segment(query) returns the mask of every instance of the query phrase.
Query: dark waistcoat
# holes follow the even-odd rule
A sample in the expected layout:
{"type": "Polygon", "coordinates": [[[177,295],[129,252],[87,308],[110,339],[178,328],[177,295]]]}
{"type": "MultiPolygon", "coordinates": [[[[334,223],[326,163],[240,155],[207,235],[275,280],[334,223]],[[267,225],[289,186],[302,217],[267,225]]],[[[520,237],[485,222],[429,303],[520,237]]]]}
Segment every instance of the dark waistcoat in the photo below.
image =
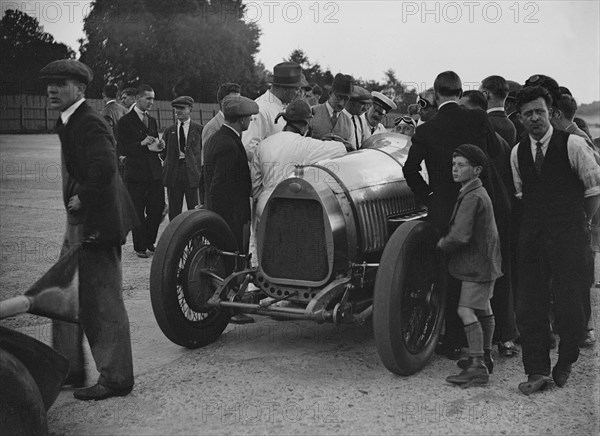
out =
{"type": "Polygon", "coordinates": [[[532,154],[530,137],[526,136],[520,143],[518,150],[518,160],[523,186],[523,220],[529,224],[542,225],[552,231],[559,231],[569,225],[580,222],[585,223],[584,194],[584,186],[576,173],[572,170],[569,160],[567,142],[569,134],[565,132],[554,130],[544,158],[541,173],[537,175],[532,154]]]}

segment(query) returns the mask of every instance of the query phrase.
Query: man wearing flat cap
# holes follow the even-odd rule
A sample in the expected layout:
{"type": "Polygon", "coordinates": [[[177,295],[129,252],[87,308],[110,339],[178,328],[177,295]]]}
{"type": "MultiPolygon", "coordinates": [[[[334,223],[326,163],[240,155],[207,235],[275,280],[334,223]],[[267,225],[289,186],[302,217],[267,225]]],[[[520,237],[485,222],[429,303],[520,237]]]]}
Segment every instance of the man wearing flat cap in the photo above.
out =
{"type": "Polygon", "coordinates": [[[362,117],[365,123],[364,140],[376,134],[388,132],[387,130],[381,122],[386,115],[392,110],[397,108],[396,104],[388,96],[373,90],[372,95],[373,104],[362,117]]]}
{"type": "Polygon", "coordinates": [[[198,189],[201,175],[202,131],[202,126],[192,121],[190,116],[193,109],[194,101],[192,97],[186,96],[179,96],[170,103],[174,110],[177,122],[169,127],[164,131],[163,136],[166,146],[164,153],[163,178],[163,183],[167,190],[169,206],[169,221],[173,220],[182,210],[184,196],[187,204],[187,210],[193,210],[198,204],[198,189]]]}
{"type": "MultiPolygon", "coordinates": [[[[462,95],[462,83],[460,78],[454,71],[446,71],[439,74],[434,81],[435,100],[438,106],[437,114],[416,129],[404,168],[404,175],[409,186],[415,194],[428,208],[428,220],[437,230],[440,236],[447,234],[449,223],[460,186],[454,182],[452,175],[452,154],[459,145],[467,143],[479,146],[493,161],[499,154],[494,132],[484,111],[473,111],[459,106],[458,101],[462,95]],[[427,183],[420,173],[423,160],[427,167],[429,178],[427,183]]],[[[460,291],[460,282],[448,275],[448,286],[446,312],[445,354],[452,360],[460,356],[462,343],[464,339],[462,325],[456,313],[460,291]]],[[[504,186],[493,165],[488,165],[482,174],[482,182],[492,200],[497,224],[505,221],[510,209],[508,195],[504,186]]],[[[502,229],[499,236],[503,238],[502,229]]]]}
{"type": "Polygon", "coordinates": [[[85,332],[100,376],[94,386],[74,391],[75,398],[82,400],[100,400],[111,397],[128,395],[134,384],[129,322],[122,296],[121,248],[135,220],[135,211],[117,169],[116,147],[112,130],[102,115],[86,103],[84,96],[86,87],[92,79],[92,73],[88,66],[75,60],[57,60],[45,66],[40,72],[40,78],[47,84],[48,106],[61,112],[56,128],[61,142],[63,197],[67,215],[67,226],[63,246],[63,253],[76,247],[80,247],[78,259],[80,325],[53,320],[53,346],[70,360],[70,370],[65,384],[81,387],[86,380],[82,340],[85,332]]]}
{"type": "Polygon", "coordinates": [[[364,130],[365,128],[362,116],[367,110],[372,101],[371,93],[363,87],[354,84],[354,90],[347,103],[342,113],[349,118],[352,123],[353,134],[350,141],[353,149],[356,150],[360,148],[364,139],[364,130]]]}
{"type": "Polygon", "coordinates": [[[244,228],[249,229],[250,218],[251,176],[246,153],[241,138],[243,132],[247,130],[252,121],[253,116],[259,113],[259,107],[256,102],[245,97],[226,96],[222,103],[225,120],[223,126],[214,134],[204,146],[204,164],[203,168],[206,208],[217,213],[227,222],[233,233],[240,252],[247,253],[248,243],[244,228]]]}
{"type": "Polygon", "coordinates": [[[242,140],[248,156],[248,161],[251,162],[257,144],[264,139],[283,130],[284,123],[281,119],[278,124],[275,120],[278,114],[284,110],[286,105],[298,96],[300,89],[305,83],[302,79],[302,71],[299,64],[292,62],[283,62],[274,66],[271,88],[255,100],[259,108],[259,112],[243,135],[242,140]]]}
{"type": "Polygon", "coordinates": [[[321,139],[332,136],[336,136],[349,143],[350,143],[353,135],[353,128],[351,120],[347,116],[341,115],[341,113],[354,91],[353,80],[351,76],[338,73],[334,78],[333,84],[327,100],[325,103],[314,106],[312,110],[314,116],[312,124],[313,130],[312,137],[316,139],[321,139]]]}
{"type": "Polygon", "coordinates": [[[253,195],[257,203],[255,214],[256,218],[260,218],[265,205],[270,195],[279,183],[293,173],[295,165],[306,165],[325,159],[340,156],[346,154],[346,147],[339,141],[322,141],[307,136],[313,118],[310,107],[307,102],[299,99],[290,103],[285,110],[277,117],[285,119],[286,123],[283,131],[269,137],[259,143],[253,161],[252,181],[253,195]]]}

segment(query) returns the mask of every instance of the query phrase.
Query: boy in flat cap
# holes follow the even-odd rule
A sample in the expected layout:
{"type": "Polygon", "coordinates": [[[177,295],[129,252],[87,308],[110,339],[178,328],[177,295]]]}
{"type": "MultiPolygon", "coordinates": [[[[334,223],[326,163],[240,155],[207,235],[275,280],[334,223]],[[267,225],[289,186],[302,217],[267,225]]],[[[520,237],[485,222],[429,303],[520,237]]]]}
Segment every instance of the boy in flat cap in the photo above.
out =
{"type": "Polygon", "coordinates": [[[95,385],[74,391],[74,397],[81,400],[100,400],[111,397],[127,395],[132,389],[134,381],[128,316],[122,299],[121,248],[135,219],[135,212],[117,170],[116,148],[112,130],[102,115],[86,103],[84,96],[85,90],[92,78],[92,72],[85,64],[72,60],[56,60],[40,70],[40,77],[47,85],[49,107],[61,111],[56,127],[61,143],[63,194],[67,217],[67,227],[63,247],[63,253],[73,247],[80,246],[79,265],[79,304],[81,325],[53,320],[53,346],[69,359],[70,369],[65,385],[82,386],[85,382],[85,370],[82,341],[85,332],[100,376],[95,385]]]}
{"type": "Polygon", "coordinates": [[[484,384],[489,381],[489,374],[493,369],[491,351],[495,322],[490,303],[496,279],[502,276],[499,238],[491,200],[479,177],[487,163],[486,154],[477,146],[470,144],[462,144],[454,151],[452,159],[452,174],[454,181],[460,183],[461,187],[450,221],[450,229],[447,235],[441,238],[436,245],[448,255],[448,268],[451,275],[462,282],[457,312],[462,321],[469,348],[469,359],[459,360],[458,364],[463,370],[460,374],[447,377],[448,382],[459,385],[484,384]]]}
{"type": "Polygon", "coordinates": [[[188,96],[179,96],[170,103],[175,112],[177,122],[166,129],[163,135],[166,146],[164,154],[163,183],[167,190],[169,206],[169,221],[173,220],[182,211],[184,195],[186,200],[187,210],[193,210],[198,204],[198,188],[200,183],[201,171],[202,137],[202,126],[192,121],[190,117],[194,102],[193,98],[188,96]]]}

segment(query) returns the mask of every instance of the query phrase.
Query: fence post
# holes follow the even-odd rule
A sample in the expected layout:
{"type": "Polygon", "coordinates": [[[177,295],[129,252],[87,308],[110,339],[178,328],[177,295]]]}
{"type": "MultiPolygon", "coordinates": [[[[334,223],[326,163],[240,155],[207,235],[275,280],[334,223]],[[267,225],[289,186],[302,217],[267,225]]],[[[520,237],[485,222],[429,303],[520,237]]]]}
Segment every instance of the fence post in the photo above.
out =
{"type": "Polygon", "coordinates": [[[24,107],[22,103],[20,106],[20,117],[21,129],[19,130],[23,131],[25,130],[25,126],[24,124],[25,120],[24,113],[24,107]]]}
{"type": "Polygon", "coordinates": [[[45,109],[45,119],[46,133],[48,133],[50,129],[49,126],[49,113],[48,106],[46,106],[45,109]]]}
{"type": "Polygon", "coordinates": [[[160,108],[157,107],[157,118],[158,130],[161,130],[161,113],[160,108]]]}

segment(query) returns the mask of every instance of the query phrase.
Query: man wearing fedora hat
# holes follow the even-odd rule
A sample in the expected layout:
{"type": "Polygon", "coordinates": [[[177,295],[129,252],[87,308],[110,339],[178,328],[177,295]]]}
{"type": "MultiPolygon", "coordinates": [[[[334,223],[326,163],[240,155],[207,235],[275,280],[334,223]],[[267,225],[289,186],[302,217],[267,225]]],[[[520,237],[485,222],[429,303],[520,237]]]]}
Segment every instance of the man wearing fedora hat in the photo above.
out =
{"type": "Polygon", "coordinates": [[[134,382],[129,321],[122,295],[121,248],[135,220],[135,210],[118,173],[115,141],[112,130],[103,116],[85,101],[84,95],[87,85],[92,81],[92,72],[88,66],[75,60],[57,60],[46,65],[40,72],[40,78],[46,82],[49,108],[61,111],[56,127],[61,143],[61,164],[64,205],[67,213],[67,225],[63,245],[63,253],[78,246],[80,250],[77,257],[79,276],[79,305],[80,325],[53,320],[53,347],[69,358],[70,368],[65,384],[79,387],[85,384],[86,374],[83,347],[83,332],[87,337],[99,376],[97,383],[90,387],[74,391],[75,398],[82,400],[102,400],[110,397],[127,395],[132,389],[134,382]]]}
{"type": "Polygon", "coordinates": [[[372,97],[373,103],[366,113],[362,117],[365,123],[364,140],[368,139],[370,136],[381,133],[385,133],[388,131],[381,122],[386,115],[392,110],[397,108],[396,104],[388,97],[380,92],[372,91],[372,97]]]}
{"type": "Polygon", "coordinates": [[[313,131],[311,136],[316,139],[321,139],[327,135],[335,135],[350,143],[353,135],[353,128],[351,120],[346,116],[340,116],[341,113],[348,101],[354,90],[353,83],[353,77],[339,73],[334,78],[332,88],[329,94],[328,99],[325,103],[314,106],[312,110],[314,117],[312,124],[313,131]]]}
{"type": "Polygon", "coordinates": [[[286,122],[284,130],[261,141],[256,149],[252,164],[252,179],[253,196],[258,204],[255,210],[255,218],[259,218],[270,195],[276,186],[293,172],[296,165],[305,165],[329,158],[340,156],[346,153],[346,148],[341,142],[318,140],[307,136],[313,116],[309,105],[305,100],[297,99],[289,104],[284,112],[280,113],[277,118],[283,118],[286,122]]]}
{"type": "Polygon", "coordinates": [[[284,126],[283,120],[278,123],[275,120],[278,114],[284,110],[286,105],[298,96],[300,89],[306,82],[302,80],[302,71],[300,65],[294,62],[283,62],[274,66],[271,88],[255,100],[259,108],[259,112],[243,135],[242,140],[248,156],[248,160],[251,162],[257,144],[264,139],[282,130],[284,126]]]}
{"type": "Polygon", "coordinates": [[[169,221],[173,220],[182,210],[184,195],[186,200],[188,210],[194,209],[198,203],[198,189],[200,178],[202,143],[202,125],[191,121],[190,115],[194,104],[193,98],[188,96],[179,96],[170,103],[175,112],[177,122],[166,129],[163,135],[166,145],[164,153],[163,178],[163,183],[167,190],[169,206],[169,221]]]}
{"type": "Polygon", "coordinates": [[[370,92],[361,86],[355,85],[353,93],[350,97],[342,113],[348,117],[352,121],[353,134],[350,141],[353,149],[355,150],[360,148],[364,139],[364,131],[365,127],[361,116],[365,113],[372,102],[372,97],[370,92]]]}

